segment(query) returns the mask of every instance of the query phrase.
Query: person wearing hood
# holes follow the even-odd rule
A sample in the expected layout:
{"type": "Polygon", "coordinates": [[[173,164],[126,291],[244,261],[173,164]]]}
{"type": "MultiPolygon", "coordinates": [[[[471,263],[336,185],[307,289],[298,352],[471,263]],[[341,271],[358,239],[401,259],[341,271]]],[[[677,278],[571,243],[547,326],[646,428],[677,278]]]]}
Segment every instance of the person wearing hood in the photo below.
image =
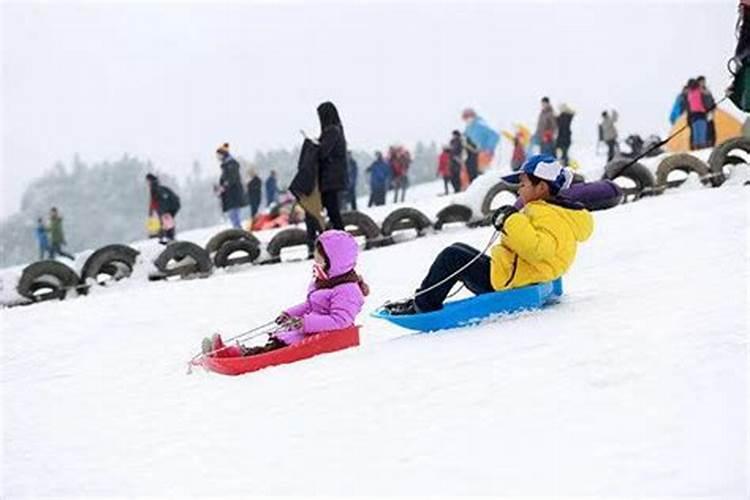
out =
{"type": "Polygon", "coordinates": [[[319,189],[321,194],[321,202],[327,213],[332,228],[343,230],[344,228],[340,212],[340,192],[347,190],[348,178],[347,145],[342,124],[337,110],[334,104],[328,101],[319,105],[317,111],[321,128],[318,144],[319,189]]]}
{"type": "Polygon", "coordinates": [[[241,228],[241,208],[247,204],[243,186],[240,174],[240,167],[238,162],[230,155],[228,143],[224,143],[216,149],[217,158],[220,162],[221,174],[218,185],[215,189],[216,193],[221,197],[222,210],[225,214],[234,228],[241,228]]]}
{"type": "Polygon", "coordinates": [[[541,98],[541,110],[538,119],[536,134],[537,139],[540,145],[540,153],[555,156],[556,154],[555,148],[556,146],[557,124],[554,110],[548,97],[541,98]]]}
{"type": "Polygon", "coordinates": [[[569,162],[568,152],[572,142],[572,138],[571,123],[574,116],[574,111],[564,103],[560,105],[560,112],[556,119],[557,121],[557,147],[560,151],[560,157],[562,165],[567,167],[569,162]]]}
{"type": "Polygon", "coordinates": [[[149,188],[150,199],[148,212],[149,216],[157,216],[159,220],[159,239],[160,243],[164,244],[175,239],[176,233],[176,222],[175,217],[180,208],[180,198],[173,190],[161,184],[158,177],[151,173],[147,173],[146,178],[149,188]]]}
{"type": "Polygon", "coordinates": [[[369,294],[369,289],[362,278],[355,270],[359,248],[355,239],[345,231],[329,230],[322,233],[314,245],[313,279],[308,288],[306,298],[303,302],[285,310],[277,318],[278,331],[272,334],[266,345],[257,347],[247,347],[240,345],[226,346],[218,334],[203,339],[202,350],[204,354],[219,357],[233,357],[253,355],[299,343],[308,335],[328,331],[343,329],[355,324],[356,317],[363,307],[365,296],[369,294]]]}
{"type": "Polygon", "coordinates": [[[413,299],[386,305],[386,310],[395,315],[413,314],[441,309],[453,286],[460,281],[475,295],[521,287],[557,279],[569,269],[575,259],[578,243],[586,241],[593,233],[593,217],[582,205],[558,196],[559,192],[572,178],[555,158],[549,155],[534,155],[527,160],[520,172],[503,178],[509,183],[520,183],[519,194],[524,203],[522,210],[508,204],[496,210],[492,216],[492,224],[502,234],[501,241],[492,248],[489,256],[483,255],[481,251],[462,243],[454,244],[444,249],[436,258],[413,299]]]}

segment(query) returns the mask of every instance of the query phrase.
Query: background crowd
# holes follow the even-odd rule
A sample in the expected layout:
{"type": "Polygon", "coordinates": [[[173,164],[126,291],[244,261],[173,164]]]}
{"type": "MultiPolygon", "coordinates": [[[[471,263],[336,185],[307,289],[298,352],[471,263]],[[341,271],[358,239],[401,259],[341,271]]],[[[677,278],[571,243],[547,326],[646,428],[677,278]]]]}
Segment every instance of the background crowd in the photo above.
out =
{"type": "MultiPolygon", "coordinates": [[[[454,129],[434,159],[436,175],[443,180],[443,195],[463,191],[492,164],[501,136],[505,136],[511,143],[510,168],[516,172],[530,154],[540,153],[555,156],[566,166],[577,167],[569,154],[574,136],[572,128],[575,111],[565,103],[560,103],[556,111],[551,98],[541,97],[538,116],[533,131],[522,125],[516,125],[515,131],[498,133],[473,109],[467,108],[460,114],[464,130],[454,129]]],[[[412,153],[403,145],[395,144],[373,153],[367,161],[360,177],[360,165],[347,145],[338,111],[329,102],[333,118],[321,117],[321,134],[314,141],[324,144],[319,153],[320,203],[334,227],[340,226],[340,211],[357,210],[358,189],[364,185],[369,188],[368,207],[385,205],[390,198],[393,203],[404,202],[411,182],[412,153]],[[336,127],[335,140],[330,139],[331,127],[336,127]],[[332,146],[336,153],[330,158],[332,146]],[[324,143],[333,141],[335,147],[324,143]]],[[[236,159],[227,143],[223,143],[216,150],[218,173],[212,186],[217,205],[232,227],[253,230],[275,227],[304,220],[300,210],[295,210],[296,199],[289,190],[292,169],[285,169],[290,178],[280,179],[276,168],[267,169],[265,179],[260,175],[258,166],[236,159]]],[[[690,129],[690,149],[712,147],[717,139],[714,118],[715,100],[703,76],[688,80],[675,99],[669,118],[673,125],[683,114],[690,129]]],[[[150,171],[145,175],[148,188],[148,233],[164,244],[176,239],[177,217],[182,204],[175,188],[164,185],[156,174],[150,171]]],[[[630,135],[625,142],[631,147],[631,153],[621,152],[618,125],[619,114],[615,109],[602,111],[598,127],[597,154],[600,144],[605,146],[607,162],[619,155],[632,156],[644,149],[644,141],[637,135],[630,135]]],[[[73,257],[62,249],[66,243],[62,227],[62,218],[54,207],[46,224],[40,217],[34,231],[39,249],[39,258],[73,257]]]]}

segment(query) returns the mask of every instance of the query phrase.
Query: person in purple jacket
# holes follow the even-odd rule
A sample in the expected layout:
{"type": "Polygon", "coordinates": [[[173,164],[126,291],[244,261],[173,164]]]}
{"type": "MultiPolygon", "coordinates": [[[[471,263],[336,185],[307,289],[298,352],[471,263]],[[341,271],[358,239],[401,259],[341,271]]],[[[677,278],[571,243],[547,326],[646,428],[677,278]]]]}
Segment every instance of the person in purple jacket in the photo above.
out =
{"type": "Polygon", "coordinates": [[[209,354],[219,357],[234,357],[258,354],[298,343],[308,335],[320,332],[342,329],[353,325],[364,303],[364,297],[369,294],[369,289],[355,269],[359,246],[349,233],[339,230],[329,230],[322,233],[316,241],[314,253],[313,274],[314,278],[308,288],[307,296],[305,301],[282,312],[275,320],[280,329],[271,335],[266,345],[254,347],[236,346],[225,346],[219,334],[203,340],[202,349],[204,354],[209,354]]]}

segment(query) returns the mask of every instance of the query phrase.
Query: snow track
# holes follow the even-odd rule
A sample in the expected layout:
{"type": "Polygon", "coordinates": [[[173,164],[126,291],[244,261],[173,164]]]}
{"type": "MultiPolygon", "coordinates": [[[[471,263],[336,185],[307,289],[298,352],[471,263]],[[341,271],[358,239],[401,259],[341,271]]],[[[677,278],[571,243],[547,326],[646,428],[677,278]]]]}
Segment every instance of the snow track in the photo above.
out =
{"type": "Polygon", "coordinates": [[[595,214],[596,228],[564,282],[566,292],[561,305],[474,328],[429,335],[413,335],[365,315],[385,300],[404,295],[416,286],[439,248],[458,240],[483,248],[491,230],[448,227],[436,235],[362,253],[359,267],[373,290],[362,316],[362,347],[233,378],[199,372],[187,377],[185,364],[204,336],[216,331],[233,333],[265,321],[285,306],[302,298],[310,273],[308,261],[216,273],[211,279],[150,283],[135,278],[80,299],[1,310],[3,427],[1,496],[150,496],[298,494],[519,495],[616,497],[693,495],[715,498],[746,498],[748,485],[747,435],[748,235],[748,190],[742,187],[677,191],[595,214]]]}

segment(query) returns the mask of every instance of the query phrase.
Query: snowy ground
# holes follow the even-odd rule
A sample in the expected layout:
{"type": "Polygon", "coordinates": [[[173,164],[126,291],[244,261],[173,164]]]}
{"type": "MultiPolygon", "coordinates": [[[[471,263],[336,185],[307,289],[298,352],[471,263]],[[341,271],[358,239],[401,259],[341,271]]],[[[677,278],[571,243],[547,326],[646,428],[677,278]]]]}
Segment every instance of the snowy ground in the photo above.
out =
{"type": "Polygon", "coordinates": [[[199,372],[186,376],[185,365],[206,333],[241,331],[269,319],[283,307],[302,298],[310,272],[308,262],[246,267],[204,279],[148,283],[136,277],[79,299],[1,310],[3,440],[0,494],[3,498],[53,496],[150,496],[298,494],[356,495],[360,494],[639,497],[687,496],[740,499],[748,496],[748,190],[742,187],[683,189],[596,214],[596,231],[565,280],[566,294],[561,305],[475,328],[428,335],[412,335],[366,315],[386,299],[405,295],[420,280],[431,258],[444,246],[458,240],[483,248],[490,230],[449,227],[440,234],[362,253],[359,268],[374,290],[362,312],[362,347],[234,378],[199,372]]]}

